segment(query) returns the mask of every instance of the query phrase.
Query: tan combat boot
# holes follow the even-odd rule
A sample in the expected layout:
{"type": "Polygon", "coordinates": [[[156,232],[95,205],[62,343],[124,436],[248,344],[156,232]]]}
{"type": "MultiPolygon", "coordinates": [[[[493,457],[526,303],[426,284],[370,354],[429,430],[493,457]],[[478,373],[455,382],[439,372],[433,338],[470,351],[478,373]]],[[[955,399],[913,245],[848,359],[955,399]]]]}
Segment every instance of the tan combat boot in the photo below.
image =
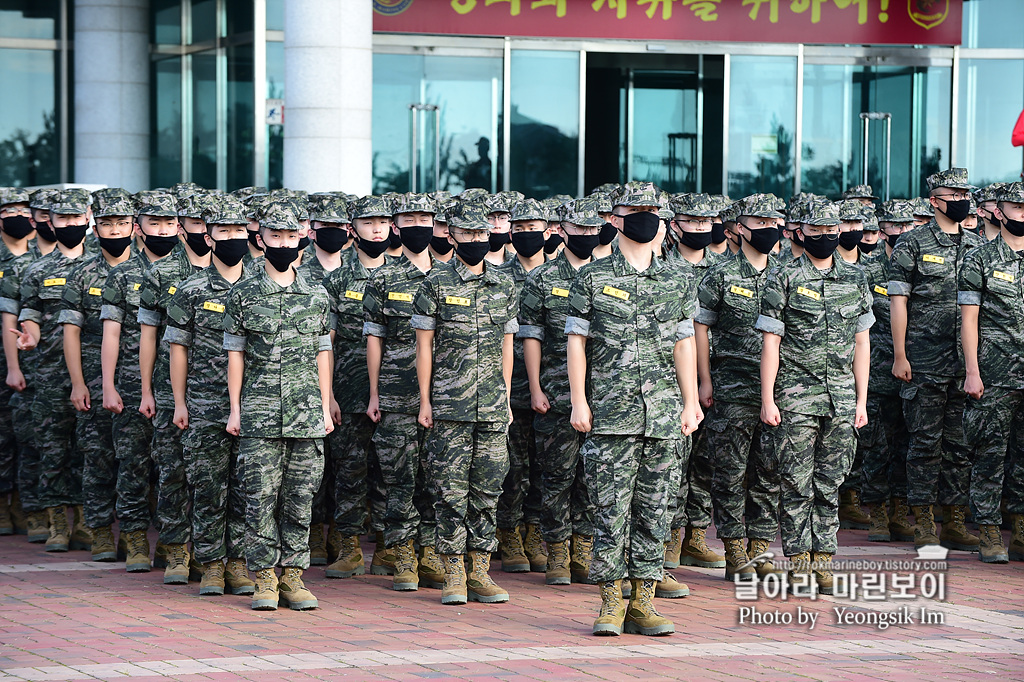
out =
{"type": "Polygon", "coordinates": [[[526,524],[525,529],[523,547],[530,564],[530,570],[533,572],[546,572],[547,558],[545,546],[538,526],[534,524],[526,524]]]}
{"type": "Polygon", "coordinates": [[[965,505],[943,506],[943,521],[939,540],[941,545],[946,548],[964,551],[979,551],[980,538],[970,533],[966,526],[965,517],[967,509],[965,505]]]}
{"type": "Polygon", "coordinates": [[[432,546],[422,546],[419,553],[418,572],[419,582],[424,586],[436,589],[442,589],[444,585],[445,575],[444,568],[439,557],[432,546]]]}
{"type": "Polygon", "coordinates": [[[459,605],[467,603],[468,594],[467,590],[465,565],[463,555],[439,555],[445,570],[445,579],[442,590],[441,603],[445,605],[459,605]]]}
{"type": "Polygon", "coordinates": [[[372,575],[394,575],[395,571],[396,557],[394,552],[386,547],[383,532],[376,532],[376,548],[372,556],[370,569],[372,575]]]}
{"type": "Polygon", "coordinates": [[[832,568],[832,563],[833,553],[814,552],[812,556],[812,567],[817,587],[817,592],[828,595],[832,595],[834,590],[834,578],[832,568]]]}
{"type": "Polygon", "coordinates": [[[785,571],[776,568],[771,558],[766,556],[770,548],[770,541],[766,539],[760,539],[750,538],[748,542],[747,554],[749,559],[754,563],[754,568],[758,578],[763,579],[772,574],[780,574],[785,571]]]}
{"type": "Polygon", "coordinates": [[[165,569],[168,564],[168,546],[158,539],[157,541],[153,559],[153,568],[158,569],[165,569]]]}
{"type": "Polygon", "coordinates": [[[853,489],[849,489],[841,493],[838,513],[840,522],[840,528],[866,530],[870,528],[870,519],[864,512],[861,507],[860,502],[859,491],[853,489]]]}
{"type": "Polygon", "coordinates": [[[939,541],[936,533],[936,529],[932,505],[927,505],[923,506],[914,506],[912,509],[915,519],[914,532],[914,540],[915,548],[920,548],[929,545],[938,545],[939,541]]]}
{"type": "Polygon", "coordinates": [[[572,582],[587,584],[594,584],[593,580],[589,577],[589,573],[593,557],[593,537],[586,535],[573,535],[571,541],[571,553],[569,567],[572,582]]]}
{"type": "Polygon", "coordinates": [[[680,564],[686,566],[695,566],[707,568],[721,568],[726,566],[725,557],[712,550],[706,542],[706,529],[687,526],[681,547],[680,564]]]}
{"type": "Polygon", "coordinates": [[[83,505],[76,505],[72,507],[73,515],[73,521],[72,530],[70,538],[70,550],[83,550],[87,551],[91,549],[93,540],[92,530],[85,523],[83,505]]]}
{"type": "Polygon", "coordinates": [[[167,565],[164,572],[164,576],[163,580],[164,584],[180,584],[187,585],[189,581],[189,562],[190,558],[185,544],[181,543],[166,543],[167,551],[167,565]]]}
{"type": "Polygon", "coordinates": [[[891,541],[890,523],[885,502],[869,506],[869,511],[870,525],[868,535],[868,540],[874,542],[887,542],[891,541]]]}
{"type": "Polygon", "coordinates": [[[149,572],[151,568],[149,553],[150,549],[149,542],[145,530],[126,532],[121,532],[121,537],[125,539],[127,555],[126,558],[126,572],[149,572]]]}
{"type": "Polygon", "coordinates": [[[323,524],[315,523],[310,526],[308,546],[310,551],[310,565],[327,565],[328,561],[328,555],[326,539],[324,533],[323,524]]]}
{"type": "Polygon", "coordinates": [[[225,570],[225,587],[228,592],[233,595],[250,595],[254,594],[255,588],[255,583],[249,577],[244,558],[229,558],[225,570]]]}
{"type": "Polygon", "coordinates": [[[1001,531],[998,525],[979,525],[980,536],[979,551],[979,559],[985,563],[997,563],[999,564],[1008,563],[1009,557],[1007,550],[1003,543],[1001,531]]]}
{"type": "Polygon", "coordinates": [[[67,515],[67,511],[65,506],[57,506],[47,508],[47,512],[49,524],[49,536],[46,541],[45,552],[65,552],[69,550],[70,536],[70,530],[67,515]]]}
{"type": "Polygon", "coordinates": [[[659,614],[654,606],[653,599],[657,581],[644,579],[645,580],[632,580],[632,591],[624,621],[624,631],[629,634],[640,634],[650,636],[668,635],[674,633],[674,627],[673,623],[659,614]]]}
{"type": "Polygon", "coordinates": [[[484,603],[502,603],[510,601],[508,593],[497,585],[489,576],[490,552],[480,551],[469,551],[470,569],[466,581],[468,600],[484,603]]]}
{"type": "Polygon", "coordinates": [[[1011,526],[1011,541],[1008,548],[1008,559],[1014,561],[1024,561],[1024,514],[1011,514],[1009,518],[1011,526]]]}
{"type": "Polygon", "coordinates": [[[49,530],[48,513],[45,511],[37,511],[35,512],[29,512],[26,516],[27,531],[26,531],[28,543],[45,543],[49,537],[49,530]]]}
{"type": "Polygon", "coordinates": [[[117,561],[117,549],[111,527],[106,526],[101,528],[92,529],[92,535],[91,554],[92,561],[99,562],[117,561]]]}
{"type": "Polygon", "coordinates": [[[336,528],[333,518],[328,527],[326,539],[326,545],[328,557],[328,561],[339,556],[342,544],[342,536],[336,528]]]}
{"type": "Polygon", "coordinates": [[[592,634],[602,636],[617,636],[621,634],[626,612],[626,608],[622,596],[621,580],[601,582],[601,595],[602,603],[598,617],[594,622],[592,634]]]}
{"type": "Polygon", "coordinates": [[[318,599],[306,588],[302,579],[303,569],[296,567],[284,567],[278,586],[279,598],[288,604],[290,609],[299,611],[315,609],[318,607],[318,599]]]}
{"type": "Polygon", "coordinates": [[[669,569],[678,568],[680,564],[682,548],[682,530],[679,528],[673,528],[670,533],[670,537],[664,544],[664,568],[669,569]]]}
{"type": "Polygon", "coordinates": [[[656,583],[655,592],[655,597],[660,598],[676,599],[688,596],[690,592],[687,585],[678,581],[673,575],[663,568],[662,579],[656,583]]]}
{"type": "Polygon", "coordinates": [[[548,550],[545,582],[549,585],[567,585],[571,584],[571,575],[569,565],[569,541],[562,541],[560,542],[550,542],[546,544],[548,550]]]}
{"type": "Polygon", "coordinates": [[[199,593],[201,596],[214,595],[223,595],[225,590],[225,568],[223,560],[217,560],[203,564],[204,568],[204,573],[200,585],[199,593]]]}
{"type": "Polygon", "coordinates": [[[526,554],[519,529],[499,529],[497,531],[499,541],[502,565],[502,571],[507,572],[529,572],[531,568],[530,561],[526,554]]]}
{"type": "Polygon", "coordinates": [[[365,559],[361,548],[359,535],[341,537],[341,548],[335,562],[327,567],[325,572],[327,578],[346,578],[356,575],[363,575],[365,571],[365,559]]]}
{"type": "Polygon", "coordinates": [[[799,596],[809,596],[813,594],[814,584],[814,578],[812,570],[811,552],[803,552],[789,557],[791,568],[789,572],[789,588],[792,594],[799,596]]]}
{"type": "Polygon", "coordinates": [[[392,588],[397,591],[417,591],[419,582],[417,558],[412,538],[395,546],[391,550],[396,559],[392,588]]]}
{"type": "Polygon", "coordinates": [[[910,542],[914,541],[914,529],[913,525],[909,523],[908,518],[911,512],[909,507],[907,498],[901,498],[893,497],[891,500],[891,509],[889,517],[889,529],[892,541],[903,542],[910,542]]]}
{"type": "Polygon", "coordinates": [[[15,534],[23,535],[27,534],[27,518],[21,504],[19,492],[16,490],[12,493],[10,505],[10,513],[15,534]]]}
{"type": "Polygon", "coordinates": [[[256,572],[255,590],[251,602],[251,608],[254,610],[277,610],[279,601],[278,582],[278,578],[273,568],[267,568],[256,572]]]}
{"type": "Polygon", "coordinates": [[[11,507],[7,492],[0,494],[0,536],[12,535],[15,532],[14,523],[11,511],[11,507]]]}
{"type": "Polygon", "coordinates": [[[726,562],[725,571],[725,580],[732,581],[736,578],[743,580],[752,580],[756,575],[756,571],[744,549],[743,538],[723,538],[726,562]]]}

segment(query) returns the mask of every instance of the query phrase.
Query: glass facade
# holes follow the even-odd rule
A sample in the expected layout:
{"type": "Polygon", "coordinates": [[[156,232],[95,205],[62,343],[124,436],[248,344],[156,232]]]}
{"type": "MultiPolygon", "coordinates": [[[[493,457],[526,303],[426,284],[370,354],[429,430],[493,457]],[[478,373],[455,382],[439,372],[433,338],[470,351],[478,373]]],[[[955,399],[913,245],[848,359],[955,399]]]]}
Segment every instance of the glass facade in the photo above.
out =
{"type": "Polygon", "coordinates": [[[959,124],[957,132],[958,161],[979,171],[971,178],[974,184],[987,184],[993,182],[1019,181],[1022,165],[1020,148],[1011,147],[1008,142],[1011,130],[1021,111],[1020,93],[1024,87],[1024,60],[992,60],[966,59],[961,62],[959,97],[959,124]]]}

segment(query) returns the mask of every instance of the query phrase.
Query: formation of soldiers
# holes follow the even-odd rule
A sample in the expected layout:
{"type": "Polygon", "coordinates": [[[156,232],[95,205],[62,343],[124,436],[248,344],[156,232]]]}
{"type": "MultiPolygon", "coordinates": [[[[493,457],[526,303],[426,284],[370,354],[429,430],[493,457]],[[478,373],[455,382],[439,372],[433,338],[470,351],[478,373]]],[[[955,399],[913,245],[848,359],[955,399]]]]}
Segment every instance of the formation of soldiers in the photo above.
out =
{"type": "Polygon", "coordinates": [[[246,188],[225,194],[184,182],[162,191],[0,190],[0,308],[7,373],[0,405],[0,534],[23,533],[49,551],[90,550],[94,561],[125,560],[128,573],[163,568],[165,584],[199,583],[200,595],[251,594],[253,609],[318,607],[302,576],[311,564],[324,566],[326,578],[347,578],[367,571],[359,536],[376,535],[370,572],[391,576],[395,591],[440,588],[443,604],[507,602],[510,595],[489,575],[492,552],[505,572],[544,572],[547,585],[597,584],[602,598],[593,633],[661,635],[675,631],[653,602],[690,593],[668,570],[684,564],[723,569],[726,579],[755,581],[787,569],[794,588],[831,593],[839,527],[865,529],[870,539],[977,552],[982,562],[1024,561],[1024,453],[1017,422],[1024,404],[1024,188],[1020,182],[974,189],[961,168],[928,177],[929,198],[878,202],[868,186],[853,187],[838,201],[801,193],[787,203],[768,193],[738,199],[702,194],[668,195],[649,182],[602,186],[584,198],[527,199],[517,192],[367,196],[246,188]],[[780,535],[788,566],[776,566],[768,546],[780,535]],[[725,553],[710,548],[705,533],[713,520],[725,553]],[[1013,532],[1007,547],[1000,532],[1005,513],[1013,532]],[[146,533],[152,524],[159,533],[153,556],[146,533]]]}

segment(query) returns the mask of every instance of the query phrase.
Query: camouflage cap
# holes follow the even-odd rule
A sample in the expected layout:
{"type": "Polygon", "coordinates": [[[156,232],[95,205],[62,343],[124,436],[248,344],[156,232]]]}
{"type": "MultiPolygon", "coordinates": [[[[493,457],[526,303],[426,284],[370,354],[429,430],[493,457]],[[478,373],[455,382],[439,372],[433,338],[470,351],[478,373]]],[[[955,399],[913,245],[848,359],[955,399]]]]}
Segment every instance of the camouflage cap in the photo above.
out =
{"type": "Polygon", "coordinates": [[[482,203],[488,214],[497,213],[509,213],[512,206],[510,199],[505,193],[499,193],[485,197],[482,203]]]}
{"type": "Polygon", "coordinates": [[[839,205],[826,199],[813,199],[807,207],[807,214],[802,221],[805,224],[815,226],[834,226],[841,223],[839,205]]]}
{"type": "Polygon", "coordinates": [[[178,198],[176,205],[178,216],[184,218],[202,219],[202,216],[205,209],[218,199],[216,195],[201,193],[194,194],[178,198]]]}
{"type": "Polygon", "coordinates": [[[613,208],[611,199],[608,194],[601,192],[595,192],[588,196],[597,203],[597,209],[598,213],[611,213],[613,208]]]}
{"type": "Polygon", "coordinates": [[[201,217],[208,225],[247,225],[249,221],[247,214],[248,208],[243,202],[236,197],[230,196],[221,197],[215,202],[209,202],[205,207],[201,217]]]}
{"type": "Polygon", "coordinates": [[[913,201],[902,199],[891,199],[883,203],[878,213],[878,220],[882,222],[909,223],[914,221],[914,208],[913,201]]]}
{"type": "Polygon", "coordinates": [[[434,218],[435,224],[443,224],[447,225],[449,218],[449,213],[460,201],[456,198],[449,198],[449,199],[440,203],[438,207],[438,212],[436,213],[434,218]]]}
{"type": "Polygon", "coordinates": [[[541,202],[535,199],[525,199],[515,203],[511,208],[510,215],[511,222],[536,220],[543,221],[548,221],[548,212],[541,202]]]}
{"type": "Polygon", "coordinates": [[[205,192],[204,188],[193,182],[180,182],[174,184],[168,189],[168,193],[172,194],[177,199],[183,198],[197,193],[201,193],[205,192]]]}
{"type": "Polygon", "coordinates": [[[719,216],[723,210],[733,203],[729,197],[725,195],[709,195],[716,212],[715,216],[719,216]]]}
{"type": "Polygon", "coordinates": [[[5,205],[23,203],[28,203],[30,200],[30,195],[28,191],[22,188],[12,187],[9,187],[0,189],[0,206],[5,205]]]}
{"type": "Polygon", "coordinates": [[[343,197],[331,196],[329,200],[319,204],[316,208],[310,211],[310,220],[325,223],[334,223],[345,224],[351,222],[347,208],[347,203],[343,197]]]}
{"type": "Polygon", "coordinates": [[[244,200],[251,196],[266,195],[269,193],[269,189],[264,186],[247,186],[235,190],[231,192],[232,195],[242,200],[244,200]]]}
{"type": "Polygon", "coordinates": [[[446,202],[451,199],[452,195],[450,191],[444,190],[439,190],[429,193],[429,196],[438,203],[438,208],[444,202],[446,202]]]}
{"type": "Polygon", "coordinates": [[[968,210],[968,215],[972,217],[972,215],[977,217],[977,207],[978,209],[977,202],[972,198],[969,199],[968,210]]]}
{"type": "Polygon", "coordinates": [[[122,188],[105,188],[93,193],[93,214],[95,218],[114,216],[135,216],[135,205],[133,195],[122,188]]]}
{"type": "Polygon", "coordinates": [[[598,226],[602,226],[605,221],[599,214],[598,210],[599,202],[592,198],[585,198],[567,201],[562,207],[561,217],[562,221],[585,227],[598,226]]]}
{"type": "Polygon", "coordinates": [[[1020,182],[1013,182],[1004,185],[999,191],[997,197],[997,201],[1002,202],[1024,203],[1024,183],[1020,182]]]}
{"type": "Polygon", "coordinates": [[[874,211],[864,217],[863,226],[863,230],[869,232],[875,231],[879,231],[879,222],[874,213],[874,211]]]}
{"type": "Polygon", "coordinates": [[[386,217],[391,218],[393,214],[390,203],[386,197],[381,195],[369,195],[358,199],[348,205],[348,211],[350,219],[354,220],[359,218],[386,217]]]}
{"type": "Polygon", "coordinates": [[[482,188],[468,188],[459,193],[459,199],[463,201],[467,201],[471,202],[481,200],[491,195],[488,191],[482,188]]]}
{"type": "Polygon", "coordinates": [[[449,209],[447,213],[449,227],[465,230],[489,232],[493,227],[487,220],[487,209],[482,202],[460,201],[449,209]]]}
{"type": "Polygon", "coordinates": [[[546,220],[549,222],[560,222],[561,220],[562,208],[563,202],[557,198],[551,197],[541,201],[541,204],[546,214],[546,220]]]}
{"type": "Polygon", "coordinates": [[[983,187],[979,188],[973,192],[973,198],[979,205],[988,201],[997,201],[997,197],[1000,190],[1009,183],[993,183],[983,187]]]}
{"type": "Polygon", "coordinates": [[[927,177],[926,182],[930,192],[938,188],[943,188],[967,190],[972,190],[976,188],[968,183],[968,171],[964,168],[953,168],[946,170],[937,172],[927,177]]]}
{"type": "Polygon", "coordinates": [[[741,214],[740,212],[742,208],[742,200],[731,203],[720,211],[719,215],[724,222],[736,222],[741,214]]]}
{"type": "Polygon", "coordinates": [[[910,200],[910,201],[913,212],[913,216],[928,217],[934,217],[934,210],[928,199],[921,197],[917,197],[910,200]]]}
{"type": "Polygon", "coordinates": [[[90,207],[91,199],[89,192],[81,188],[71,188],[61,190],[58,195],[54,198],[50,208],[51,213],[62,215],[81,215],[87,213],[90,207]]]}
{"type": "Polygon", "coordinates": [[[277,230],[300,230],[301,226],[290,202],[284,201],[279,201],[271,203],[263,208],[258,215],[260,227],[277,230]]]}
{"type": "Polygon", "coordinates": [[[697,217],[713,217],[718,215],[720,209],[717,208],[717,204],[710,195],[702,193],[686,193],[674,195],[670,200],[669,205],[669,209],[673,215],[687,215],[697,217]]]}
{"type": "Polygon", "coordinates": [[[864,210],[866,207],[855,198],[851,199],[846,199],[836,202],[838,206],[840,221],[861,221],[865,220],[865,215],[870,212],[864,210]]]}
{"type": "Polygon", "coordinates": [[[40,210],[49,210],[50,206],[55,198],[59,195],[59,190],[55,189],[45,188],[34,191],[30,196],[30,208],[40,210]]]}
{"type": "Polygon", "coordinates": [[[175,200],[173,196],[167,193],[145,192],[140,192],[135,195],[136,215],[147,215],[157,217],[177,217],[177,209],[175,200]]]}
{"type": "Polygon", "coordinates": [[[409,193],[399,195],[396,199],[393,206],[393,215],[398,215],[404,213],[422,212],[423,213],[436,214],[437,210],[437,203],[433,198],[426,194],[421,194],[409,192],[409,193]]]}
{"type": "Polygon", "coordinates": [[[647,182],[632,181],[622,186],[616,194],[612,196],[612,200],[613,206],[648,206],[660,208],[662,204],[659,197],[659,190],[653,183],[647,182]]]}
{"type": "Polygon", "coordinates": [[[591,192],[592,194],[599,193],[607,195],[611,197],[617,194],[622,187],[618,183],[610,182],[609,183],[605,183],[595,188],[591,192]]]}
{"type": "Polygon", "coordinates": [[[761,193],[748,196],[738,202],[738,211],[737,216],[745,216],[767,218],[784,218],[784,215],[776,208],[778,199],[775,195],[766,193],[761,193]]]}
{"type": "Polygon", "coordinates": [[[314,213],[324,204],[334,199],[335,195],[329,192],[319,192],[315,193],[312,193],[307,196],[307,209],[310,215],[314,213]]]}
{"type": "Polygon", "coordinates": [[[879,197],[873,195],[873,191],[871,186],[866,184],[854,185],[842,193],[842,199],[846,200],[853,199],[868,199],[877,200],[879,197]]]}

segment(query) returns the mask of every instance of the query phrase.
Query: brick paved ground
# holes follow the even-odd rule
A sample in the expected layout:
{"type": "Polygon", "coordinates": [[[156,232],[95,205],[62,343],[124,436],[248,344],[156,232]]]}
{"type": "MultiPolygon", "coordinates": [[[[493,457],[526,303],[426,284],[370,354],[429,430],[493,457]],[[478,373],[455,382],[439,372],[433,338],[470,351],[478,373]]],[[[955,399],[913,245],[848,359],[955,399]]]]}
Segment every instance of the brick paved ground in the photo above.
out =
{"type": "MultiPolygon", "coordinates": [[[[1024,679],[1024,562],[989,567],[967,553],[951,552],[946,578],[947,601],[858,602],[853,613],[876,613],[908,605],[916,619],[922,605],[944,616],[944,625],[901,625],[882,630],[870,625],[837,625],[833,608],[849,605],[849,599],[822,597],[818,601],[762,599],[755,605],[760,612],[818,613],[818,625],[740,625],[738,621],[741,606],[720,570],[681,568],[673,573],[692,588],[690,598],[658,601],[659,610],[676,622],[677,634],[667,638],[595,638],[589,633],[599,600],[594,586],[546,587],[541,574],[502,574],[496,564],[492,574],[513,596],[509,604],[441,607],[437,589],[400,594],[389,589],[390,577],[364,576],[347,580],[326,580],[321,569],[307,571],[307,582],[322,606],[314,612],[254,612],[246,596],[198,597],[198,586],[164,586],[161,571],[128,575],[121,564],[89,564],[87,553],[47,554],[21,537],[1,537],[0,542],[0,681],[93,679],[294,680],[346,678],[358,680],[435,679],[495,680],[672,679],[731,680],[757,679],[854,680],[1024,679]]],[[[917,556],[909,544],[866,543],[866,531],[840,531],[841,560],[908,560],[917,556]]]]}

